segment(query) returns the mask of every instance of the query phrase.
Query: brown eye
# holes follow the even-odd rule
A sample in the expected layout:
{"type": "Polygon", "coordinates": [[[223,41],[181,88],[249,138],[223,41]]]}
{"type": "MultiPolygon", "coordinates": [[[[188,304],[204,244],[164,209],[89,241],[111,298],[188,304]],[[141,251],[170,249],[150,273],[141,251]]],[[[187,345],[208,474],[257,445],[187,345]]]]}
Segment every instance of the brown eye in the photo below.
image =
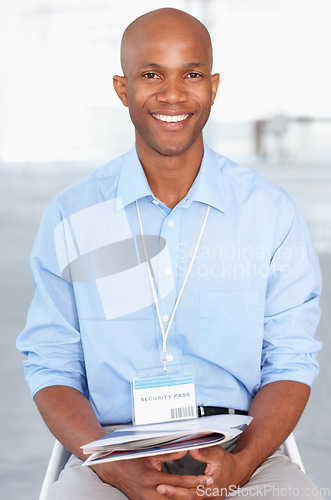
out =
{"type": "Polygon", "coordinates": [[[154,73],[152,72],[149,72],[143,75],[146,78],[151,79],[155,79],[159,77],[154,73]]]}

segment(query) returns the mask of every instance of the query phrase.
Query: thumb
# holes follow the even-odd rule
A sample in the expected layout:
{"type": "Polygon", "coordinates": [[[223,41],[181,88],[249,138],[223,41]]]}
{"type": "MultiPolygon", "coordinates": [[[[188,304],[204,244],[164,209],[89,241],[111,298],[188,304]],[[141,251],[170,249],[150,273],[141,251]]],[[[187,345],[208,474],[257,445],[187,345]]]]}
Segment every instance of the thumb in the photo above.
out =
{"type": "Polygon", "coordinates": [[[151,464],[155,467],[159,469],[160,469],[162,463],[181,459],[182,458],[187,454],[187,451],[181,451],[179,452],[175,452],[158,455],[148,457],[151,464]]]}
{"type": "Polygon", "coordinates": [[[199,448],[190,450],[189,453],[192,457],[193,458],[199,461],[207,463],[211,463],[216,460],[219,460],[220,454],[225,453],[225,452],[221,446],[217,445],[218,446],[214,446],[203,448],[199,448]]]}
{"type": "Polygon", "coordinates": [[[207,463],[207,457],[205,452],[205,448],[196,448],[198,449],[193,449],[189,451],[190,456],[196,460],[207,463]]]}
{"type": "Polygon", "coordinates": [[[185,451],[181,451],[163,454],[158,456],[159,460],[163,462],[178,460],[184,457],[187,453],[186,449],[185,451]]]}

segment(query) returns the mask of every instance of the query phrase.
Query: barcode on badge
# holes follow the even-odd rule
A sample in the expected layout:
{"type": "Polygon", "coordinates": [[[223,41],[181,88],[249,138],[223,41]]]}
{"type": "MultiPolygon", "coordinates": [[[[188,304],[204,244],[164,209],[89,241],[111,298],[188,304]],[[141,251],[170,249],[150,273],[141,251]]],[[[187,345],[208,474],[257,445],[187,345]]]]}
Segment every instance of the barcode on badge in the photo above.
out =
{"type": "Polygon", "coordinates": [[[170,409],[171,415],[171,419],[181,419],[191,417],[195,416],[194,415],[194,413],[193,406],[189,406],[187,407],[186,407],[170,409]]]}

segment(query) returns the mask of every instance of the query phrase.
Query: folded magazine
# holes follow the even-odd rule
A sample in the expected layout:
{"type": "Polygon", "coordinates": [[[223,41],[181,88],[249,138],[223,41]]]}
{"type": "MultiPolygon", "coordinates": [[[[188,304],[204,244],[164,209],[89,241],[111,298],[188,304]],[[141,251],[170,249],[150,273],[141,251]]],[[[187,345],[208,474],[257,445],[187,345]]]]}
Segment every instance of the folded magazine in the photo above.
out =
{"type": "Polygon", "coordinates": [[[217,445],[227,449],[236,443],[244,427],[251,422],[252,417],[241,415],[214,415],[205,417],[179,421],[173,421],[159,424],[139,425],[126,425],[115,430],[105,437],[82,446],[84,454],[90,455],[82,465],[91,465],[104,462],[129,459],[164,454],[217,445]]]}

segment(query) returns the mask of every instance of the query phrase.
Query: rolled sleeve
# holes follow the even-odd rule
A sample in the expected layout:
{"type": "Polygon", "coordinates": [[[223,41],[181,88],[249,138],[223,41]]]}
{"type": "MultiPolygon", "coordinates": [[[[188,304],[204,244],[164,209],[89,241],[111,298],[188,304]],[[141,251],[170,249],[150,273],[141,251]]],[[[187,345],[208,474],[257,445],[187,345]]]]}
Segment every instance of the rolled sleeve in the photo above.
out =
{"type": "Polygon", "coordinates": [[[277,247],[272,257],[268,282],[266,297],[265,319],[261,369],[261,385],[280,380],[291,380],[301,382],[311,386],[314,379],[318,373],[317,354],[321,347],[321,343],[314,335],[320,318],[319,299],[321,288],[321,275],[318,260],[306,225],[297,209],[292,207],[292,213],[291,224],[285,238],[277,247]]]}
{"type": "Polygon", "coordinates": [[[48,218],[44,217],[36,239],[31,258],[31,267],[36,289],[32,303],[29,310],[26,326],[17,340],[17,349],[27,357],[24,363],[26,380],[33,396],[42,388],[53,385],[67,385],[87,394],[84,358],[72,284],[61,277],[54,246],[54,226],[51,222],[52,218],[48,214],[48,218]]]}

